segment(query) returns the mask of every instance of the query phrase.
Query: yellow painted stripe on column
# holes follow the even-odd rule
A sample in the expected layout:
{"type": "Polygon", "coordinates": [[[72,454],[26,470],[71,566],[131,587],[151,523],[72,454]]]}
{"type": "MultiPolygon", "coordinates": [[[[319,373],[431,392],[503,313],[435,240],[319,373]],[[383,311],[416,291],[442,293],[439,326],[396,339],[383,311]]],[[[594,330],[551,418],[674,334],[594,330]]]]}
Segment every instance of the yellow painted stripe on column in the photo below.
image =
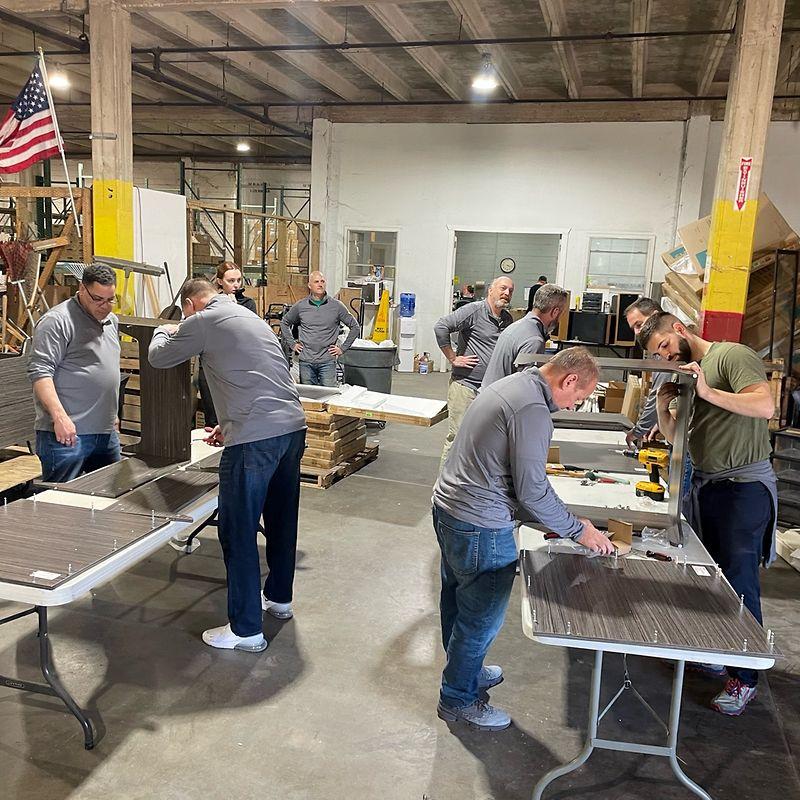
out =
{"type": "Polygon", "coordinates": [[[758,200],[747,200],[741,211],[737,209],[734,202],[718,199],[714,201],[707,267],[707,286],[703,295],[702,310],[744,313],[746,304],[754,235],[758,204],[758,200]]]}
{"type": "MultiPolygon", "coordinates": [[[[94,180],[92,189],[93,207],[93,229],[94,251],[97,257],[107,256],[132,260],[134,255],[133,218],[133,184],[126,180],[94,180]]],[[[133,278],[126,281],[124,272],[117,269],[118,302],[114,309],[118,313],[133,315],[135,311],[135,292],[133,278]]]]}

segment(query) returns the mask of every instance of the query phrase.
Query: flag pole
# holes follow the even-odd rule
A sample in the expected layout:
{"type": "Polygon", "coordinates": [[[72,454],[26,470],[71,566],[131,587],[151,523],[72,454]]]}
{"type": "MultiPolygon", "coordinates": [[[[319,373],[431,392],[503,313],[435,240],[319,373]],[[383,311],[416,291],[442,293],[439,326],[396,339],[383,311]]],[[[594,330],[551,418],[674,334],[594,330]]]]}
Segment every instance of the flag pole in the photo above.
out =
{"type": "Polygon", "coordinates": [[[55,107],[49,84],[43,49],[38,47],[40,69],[44,82],[45,89],[53,119],[53,124],[60,154],[65,173],[68,191],[70,199],[78,237],[80,238],[82,234],[78,217],[65,155],[63,147],[63,143],[58,124],[56,114],[55,107]]]}

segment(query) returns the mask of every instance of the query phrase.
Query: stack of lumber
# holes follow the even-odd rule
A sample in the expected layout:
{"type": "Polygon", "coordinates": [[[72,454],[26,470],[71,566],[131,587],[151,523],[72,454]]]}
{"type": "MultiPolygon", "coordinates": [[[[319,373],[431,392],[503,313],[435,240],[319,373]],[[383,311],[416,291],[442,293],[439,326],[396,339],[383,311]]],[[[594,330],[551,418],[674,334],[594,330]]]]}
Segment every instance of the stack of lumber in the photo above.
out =
{"type": "Polygon", "coordinates": [[[138,441],[141,433],[141,405],[139,367],[139,350],[137,341],[121,341],[120,369],[123,376],[128,376],[123,396],[122,409],[122,414],[120,418],[120,437],[123,445],[138,441]]]}
{"type": "Polygon", "coordinates": [[[317,409],[321,404],[303,400],[308,427],[306,438],[306,449],[301,462],[301,476],[304,484],[325,488],[335,481],[350,474],[378,456],[378,445],[367,446],[367,434],[365,420],[317,409]]]}
{"type": "Polygon", "coordinates": [[[201,272],[208,272],[212,267],[216,267],[223,259],[218,255],[211,252],[211,239],[209,235],[197,232],[194,232],[192,240],[192,266],[201,272]]]}

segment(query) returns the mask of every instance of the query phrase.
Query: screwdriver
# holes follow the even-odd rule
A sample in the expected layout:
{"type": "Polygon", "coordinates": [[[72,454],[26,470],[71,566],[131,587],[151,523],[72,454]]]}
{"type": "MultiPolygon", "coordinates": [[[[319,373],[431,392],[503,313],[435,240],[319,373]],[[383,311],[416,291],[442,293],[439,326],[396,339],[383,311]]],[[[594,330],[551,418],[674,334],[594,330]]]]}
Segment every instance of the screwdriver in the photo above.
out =
{"type": "Polygon", "coordinates": [[[666,562],[670,562],[673,560],[671,556],[661,553],[649,550],[647,550],[645,554],[648,557],[657,560],[666,562]]]}

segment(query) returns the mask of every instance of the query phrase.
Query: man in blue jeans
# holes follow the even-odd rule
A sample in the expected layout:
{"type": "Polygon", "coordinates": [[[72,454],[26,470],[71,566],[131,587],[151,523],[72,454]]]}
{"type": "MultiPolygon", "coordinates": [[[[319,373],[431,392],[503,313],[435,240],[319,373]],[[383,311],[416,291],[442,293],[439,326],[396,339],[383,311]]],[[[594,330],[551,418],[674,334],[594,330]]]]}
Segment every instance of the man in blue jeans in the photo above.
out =
{"type": "Polygon", "coordinates": [[[280,619],[291,619],[300,486],[300,462],[305,446],[305,416],[278,339],[266,322],[224,294],[219,294],[208,280],[200,278],[187,281],[180,292],[185,321],[179,326],[165,324],[154,332],[148,355],[152,367],[169,368],[200,354],[220,423],[205,441],[226,446],[220,461],[218,533],[227,571],[228,585],[228,624],[204,631],[203,642],[217,648],[261,652],[268,646],[262,631],[263,610],[280,619]],[[257,546],[257,531],[260,517],[264,521],[268,575],[261,591],[260,561],[257,546]]]}
{"type": "Polygon", "coordinates": [[[300,369],[300,383],[333,387],[337,386],[336,375],[336,359],[351,346],[359,332],[358,322],[340,301],[329,296],[326,291],[326,279],[320,271],[313,271],[308,278],[309,296],[295,303],[281,319],[281,333],[288,347],[298,354],[300,369]],[[342,323],[349,328],[349,333],[340,346],[338,339],[342,323]],[[295,340],[294,327],[298,327],[298,336],[295,340]]]}
{"type": "Polygon", "coordinates": [[[114,271],[108,266],[96,264],[85,268],[77,294],[46,312],[35,326],[27,374],[32,383],[36,416],[36,451],[42,466],[42,480],[49,482],[63,482],[120,460],[120,443],[116,428],[120,379],[120,348],[117,317],[111,310],[115,299],[116,283],[114,271]]]}
{"type": "Polygon", "coordinates": [[[571,537],[593,551],[611,553],[611,541],[587,520],[573,516],[552,489],[546,475],[547,456],[553,430],[551,412],[573,407],[591,394],[597,384],[598,364],[585,348],[576,347],[562,351],[540,368],[532,367],[499,380],[482,389],[466,413],[433,491],[433,520],[441,553],[442,589],[440,599],[442,639],[447,655],[437,712],[447,722],[464,722],[478,730],[501,730],[512,724],[508,713],[481,700],[478,693],[503,681],[502,668],[482,663],[502,624],[511,592],[518,555],[513,535],[515,517],[533,518],[563,537],[571,537]]]}

